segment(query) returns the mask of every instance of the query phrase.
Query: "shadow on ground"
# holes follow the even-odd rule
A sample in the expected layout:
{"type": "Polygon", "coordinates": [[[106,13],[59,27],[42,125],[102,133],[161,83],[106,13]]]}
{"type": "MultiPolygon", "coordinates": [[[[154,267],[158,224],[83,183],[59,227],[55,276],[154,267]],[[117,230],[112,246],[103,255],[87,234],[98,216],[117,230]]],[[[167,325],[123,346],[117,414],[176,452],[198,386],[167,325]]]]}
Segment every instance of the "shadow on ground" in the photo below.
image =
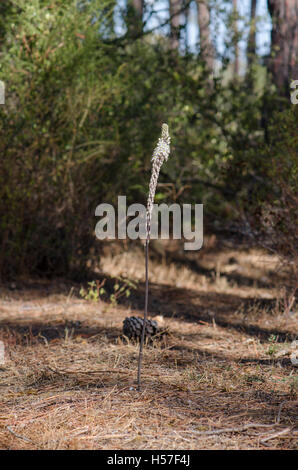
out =
{"type": "MultiPolygon", "coordinates": [[[[222,327],[236,330],[257,338],[261,341],[267,341],[270,336],[274,336],[276,342],[294,341],[298,333],[285,329],[267,328],[251,323],[246,316],[253,308],[257,313],[266,311],[268,318],[276,306],[276,299],[257,298],[244,298],[236,295],[214,292],[207,292],[151,283],[150,282],[149,293],[148,314],[153,317],[159,315],[170,318],[196,323],[201,321],[209,323],[215,322],[222,327]]],[[[87,281],[80,284],[67,280],[50,282],[37,280],[19,283],[13,291],[21,298],[26,293],[34,292],[38,291],[40,297],[44,297],[61,294],[66,295],[70,292],[80,298],[79,292],[82,285],[87,286],[87,281]]],[[[137,290],[133,290],[129,298],[124,297],[119,299],[119,304],[142,312],[144,308],[145,287],[144,283],[139,283],[137,290]]],[[[63,324],[59,326],[46,327],[43,323],[32,325],[34,332],[32,336],[36,336],[35,331],[40,331],[48,340],[48,336],[60,337],[65,334],[65,328],[77,328],[79,326],[63,324]]],[[[92,273],[89,280],[105,280],[106,300],[113,291],[115,279],[106,274],[92,273]]],[[[82,332],[89,335],[98,334],[97,330],[88,327],[88,331],[82,332]]],[[[6,327],[7,321],[0,322],[0,328],[6,327]]],[[[25,333],[30,335],[30,330],[25,333]]]]}
{"type": "MultiPolygon", "coordinates": [[[[234,295],[221,293],[209,292],[208,293],[181,288],[174,288],[170,286],[150,284],[150,293],[148,307],[149,314],[153,316],[159,315],[191,322],[203,321],[212,323],[213,319],[219,326],[236,330],[257,338],[262,341],[266,341],[271,335],[275,336],[277,342],[291,341],[295,339],[296,335],[293,331],[281,330],[270,328],[265,328],[255,325],[250,324],[245,317],[245,312],[249,312],[253,308],[257,310],[265,310],[269,312],[273,310],[276,303],[276,299],[265,299],[245,298],[234,295]],[[239,314],[240,320],[237,319],[237,313],[240,309],[244,316],[239,314]]],[[[144,303],[144,285],[140,285],[138,292],[134,293],[133,298],[130,302],[132,307],[138,310],[142,310],[144,303]]],[[[127,303],[126,299],[123,303],[127,303]]]]}
{"type": "Polygon", "coordinates": [[[122,333],[116,328],[93,327],[88,325],[85,325],[79,321],[66,321],[59,323],[55,321],[46,323],[33,321],[23,322],[2,320],[0,323],[0,334],[2,338],[7,338],[11,344],[12,343],[29,346],[52,341],[56,339],[67,339],[74,338],[78,336],[82,338],[97,338],[104,337],[111,341],[115,340],[122,333]]]}

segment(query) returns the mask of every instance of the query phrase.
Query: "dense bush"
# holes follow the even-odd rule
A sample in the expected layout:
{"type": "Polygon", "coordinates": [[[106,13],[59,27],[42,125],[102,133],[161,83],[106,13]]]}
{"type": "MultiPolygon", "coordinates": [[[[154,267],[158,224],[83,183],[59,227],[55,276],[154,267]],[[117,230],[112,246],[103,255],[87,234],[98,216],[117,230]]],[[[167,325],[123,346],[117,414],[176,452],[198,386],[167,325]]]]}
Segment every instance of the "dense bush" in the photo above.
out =
{"type": "Polygon", "coordinates": [[[250,232],[254,239],[286,260],[296,269],[298,260],[298,233],[297,229],[298,211],[298,136],[297,131],[298,107],[293,106],[284,112],[275,112],[268,126],[268,143],[255,149],[254,154],[250,160],[255,166],[250,172],[252,184],[247,186],[246,195],[243,202],[243,207],[250,232]]]}

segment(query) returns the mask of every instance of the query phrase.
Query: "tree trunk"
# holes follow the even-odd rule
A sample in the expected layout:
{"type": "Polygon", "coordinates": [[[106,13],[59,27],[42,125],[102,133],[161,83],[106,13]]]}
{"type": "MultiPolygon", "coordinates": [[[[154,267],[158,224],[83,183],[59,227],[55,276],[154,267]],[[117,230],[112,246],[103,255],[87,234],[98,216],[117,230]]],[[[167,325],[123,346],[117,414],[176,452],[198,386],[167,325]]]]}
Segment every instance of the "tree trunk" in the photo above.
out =
{"type": "MultiPolygon", "coordinates": [[[[185,48],[186,54],[189,50],[189,39],[188,37],[189,33],[188,28],[189,30],[190,14],[190,4],[186,4],[186,6],[184,12],[185,21],[184,26],[185,33],[184,34],[184,39],[185,48]]],[[[187,0],[184,0],[184,5],[186,1],[187,0]]]]}
{"type": "Polygon", "coordinates": [[[290,91],[289,87],[291,80],[298,80],[298,64],[297,60],[298,52],[298,0],[268,0],[268,7],[272,20],[271,43],[271,58],[269,64],[269,70],[272,74],[273,81],[277,88],[280,94],[288,96],[290,91]]]}
{"type": "Polygon", "coordinates": [[[127,0],[127,27],[129,35],[135,37],[142,35],[143,25],[143,18],[144,0],[127,0]]]}
{"type": "Polygon", "coordinates": [[[200,41],[200,49],[201,57],[206,64],[209,70],[212,71],[214,63],[214,50],[213,45],[211,41],[210,26],[210,11],[209,7],[208,0],[197,0],[198,16],[199,31],[200,41]]]}
{"type": "Polygon", "coordinates": [[[182,0],[170,0],[170,26],[171,30],[170,33],[170,40],[171,48],[174,49],[178,49],[179,45],[180,33],[180,12],[182,8],[182,0]]]}
{"type": "Polygon", "coordinates": [[[234,56],[235,54],[234,61],[234,76],[238,78],[239,72],[239,54],[238,33],[238,28],[237,21],[238,13],[237,4],[237,0],[233,0],[233,12],[234,16],[233,27],[233,31],[234,41],[233,39],[234,45],[234,56]]]}
{"type": "Polygon", "coordinates": [[[247,54],[248,68],[249,70],[251,66],[255,60],[256,52],[256,12],[257,0],[251,0],[250,24],[249,36],[248,41],[247,54]]]}

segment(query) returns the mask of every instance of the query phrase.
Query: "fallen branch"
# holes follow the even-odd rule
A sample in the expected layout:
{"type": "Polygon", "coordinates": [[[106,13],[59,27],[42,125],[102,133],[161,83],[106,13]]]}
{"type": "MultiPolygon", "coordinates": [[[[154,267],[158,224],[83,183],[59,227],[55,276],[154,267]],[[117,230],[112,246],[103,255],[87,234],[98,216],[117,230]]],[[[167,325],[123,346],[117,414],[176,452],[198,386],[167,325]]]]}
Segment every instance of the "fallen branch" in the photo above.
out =
{"type": "Polygon", "coordinates": [[[260,427],[271,428],[275,425],[273,424],[264,424],[250,423],[239,427],[225,428],[207,431],[183,431],[189,433],[194,433],[198,435],[212,435],[226,433],[237,432],[241,432],[245,431],[250,428],[258,428],[260,427]]]}

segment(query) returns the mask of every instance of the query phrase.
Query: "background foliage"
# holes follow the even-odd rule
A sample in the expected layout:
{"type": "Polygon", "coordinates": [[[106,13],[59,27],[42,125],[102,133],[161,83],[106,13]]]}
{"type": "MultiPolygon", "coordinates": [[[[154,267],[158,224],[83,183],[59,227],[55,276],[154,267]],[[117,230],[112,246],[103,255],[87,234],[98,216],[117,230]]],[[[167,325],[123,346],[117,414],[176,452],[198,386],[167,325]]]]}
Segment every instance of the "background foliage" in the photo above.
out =
{"type": "MultiPolygon", "coordinates": [[[[115,34],[114,15],[115,0],[90,1],[56,0],[49,2],[38,0],[27,2],[22,0],[17,3],[8,1],[1,5],[0,40],[1,56],[0,77],[6,84],[6,105],[0,107],[0,209],[1,217],[0,248],[0,272],[3,279],[21,274],[64,274],[84,269],[90,253],[99,251],[100,246],[94,235],[95,207],[101,202],[116,202],[117,195],[126,194],[129,202],[145,202],[149,178],[151,153],[163,122],[169,123],[172,139],[172,155],[161,176],[157,200],[184,202],[204,202],[206,227],[214,231],[236,232],[277,251],[292,262],[297,255],[296,221],[297,217],[297,106],[291,106],[273,85],[261,60],[257,60],[248,74],[236,77],[231,76],[231,59],[224,58],[218,71],[212,78],[203,56],[170,47],[167,35],[160,32],[144,34],[129,28],[121,34],[115,34]]],[[[228,17],[232,37],[233,21],[228,17]]],[[[227,48],[234,48],[232,39],[227,48]]],[[[218,7],[225,2],[214,2],[218,7]]]]}

